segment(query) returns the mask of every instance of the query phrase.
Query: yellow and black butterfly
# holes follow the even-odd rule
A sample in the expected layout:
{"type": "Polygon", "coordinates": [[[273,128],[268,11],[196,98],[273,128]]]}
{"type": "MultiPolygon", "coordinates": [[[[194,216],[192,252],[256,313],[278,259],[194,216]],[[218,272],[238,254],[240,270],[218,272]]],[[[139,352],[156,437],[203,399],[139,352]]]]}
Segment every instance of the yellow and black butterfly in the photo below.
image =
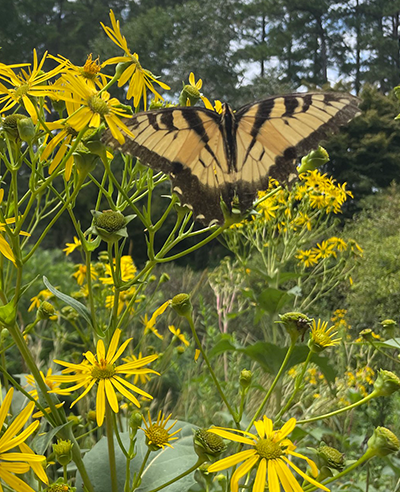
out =
{"type": "Polygon", "coordinates": [[[128,138],[123,145],[119,144],[108,131],[103,138],[106,144],[139,158],[142,163],[167,174],[171,177],[173,191],[179,195],[182,205],[188,205],[193,211],[194,217],[207,225],[214,222],[223,222],[223,215],[220,204],[221,198],[230,209],[235,196],[243,212],[251,207],[258,190],[266,189],[270,178],[274,178],[281,182],[286,181],[296,171],[296,159],[312,150],[327,134],[337,131],[339,126],[345,124],[359,113],[357,97],[343,93],[299,93],[277,96],[244,106],[234,113],[228,104],[224,104],[221,114],[207,109],[195,107],[174,107],[139,113],[124,121],[135,135],[135,139],[128,138]]]}

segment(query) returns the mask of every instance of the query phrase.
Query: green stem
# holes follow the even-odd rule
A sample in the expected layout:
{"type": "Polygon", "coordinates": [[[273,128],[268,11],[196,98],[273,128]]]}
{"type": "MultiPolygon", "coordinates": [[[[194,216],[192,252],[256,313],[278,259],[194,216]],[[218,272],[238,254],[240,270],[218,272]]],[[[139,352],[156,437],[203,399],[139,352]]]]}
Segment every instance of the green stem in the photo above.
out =
{"type": "Polygon", "coordinates": [[[68,483],[68,476],[67,469],[67,465],[63,465],[63,474],[64,482],[67,483],[68,483]]]}
{"type": "Polygon", "coordinates": [[[131,492],[133,492],[136,488],[140,486],[141,481],[141,477],[143,472],[146,465],[151,452],[152,451],[148,448],[141,465],[140,469],[135,477],[131,490],[131,492]]]}
{"type": "Polygon", "coordinates": [[[246,429],[246,432],[250,430],[255,420],[259,417],[262,412],[264,407],[273,391],[282,374],[295,347],[296,340],[292,340],[291,344],[287,352],[284,360],[276,376],[267,393],[255,414],[246,429]]]}
{"type": "Polygon", "coordinates": [[[110,470],[111,484],[111,492],[118,492],[118,485],[116,464],[114,443],[113,422],[112,411],[107,399],[105,403],[106,419],[106,430],[108,450],[110,470]]]}
{"type": "Polygon", "coordinates": [[[47,226],[28,254],[23,258],[23,263],[29,260],[35,252],[51,228],[61,215],[66,209],[75,199],[83,183],[83,180],[79,180],[76,187],[70,197],[66,200],[61,208],[58,212],[53,218],[47,226]]]}
{"type": "Polygon", "coordinates": [[[312,353],[310,350],[304,363],[303,366],[302,370],[298,377],[296,379],[295,387],[289,399],[285,405],[280,411],[274,420],[278,421],[287,410],[289,409],[292,402],[299,390],[301,386],[302,381],[309,363],[311,359],[312,353]]]}
{"type": "Polygon", "coordinates": [[[198,467],[204,463],[204,458],[199,457],[198,461],[190,468],[189,469],[173,479],[172,479],[166,483],[148,492],[157,492],[162,489],[176,482],[182,478],[195,471],[198,467]]]}
{"type": "Polygon", "coordinates": [[[219,227],[209,236],[200,242],[189,248],[188,249],[169,257],[165,258],[160,258],[158,253],[155,258],[158,263],[165,263],[171,261],[173,261],[193,252],[202,247],[221,234],[225,229],[229,227],[228,225],[224,225],[219,227]]]}
{"type": "Polygon", "coordinates": [[[233,409],[229,403],[224,393],[214,372],[207,356],[202,346],[197,334],[192,317],[191,311],[184,315],[188,322],[197,345],[207,366],[218,392],[220,395],[228,410],[237,426],[239,425],[240,420],[238,419],[238,415],[233,409]]]}
{"type": "Polygon", "coordinates": [[[380,396],[378,392],[374,390],[371,394],[351,405],[344,407],[332,412],[315,417],[298,421],[297,424],[304,424],[332,417],[348,411],[361,405],[378,396],[380,396]]]}

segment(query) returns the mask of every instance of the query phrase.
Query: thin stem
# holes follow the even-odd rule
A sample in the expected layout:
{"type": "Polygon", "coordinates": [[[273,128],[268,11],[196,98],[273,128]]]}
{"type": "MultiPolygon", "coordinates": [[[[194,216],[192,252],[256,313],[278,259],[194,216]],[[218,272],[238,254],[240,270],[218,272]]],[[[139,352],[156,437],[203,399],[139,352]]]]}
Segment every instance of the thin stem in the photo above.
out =
{"type": "Polygon", "coordinates": [[[152,451],[148,448],[141,465],[140,469],[135,477],[131,490],[132,492],[137,488],[138,488],[141,482],[141,478],[151,452],[152,451]]]}
{"type": "Polygon", "coordinates": [[[310,350],[305,361],[303,365],[302,370],[298,377],[297,376],[295,386],[289,399],[285,405],[280,411],[277,416],[275,420],[278,421],[287,410],[289,409],[292,402],[299,390],[305,373],[311,359],[312,353],[310,350]]]}
{"type": "Polygon", "coordinates": [[[228,410],[237,426],[239,425],[238,415],[233,409],[229,403],[224,393],[214,372],[207,356],[202,346],[197,334],[192,317],[191,311],[185,316],[190,326],[193,336],[205,362],[216,387],[218,392],[220,395],[228,410]]]}
{"type": "Polygon", "coordinates": [[[105,406],[106,416],[106,430],[108,450],[110,470],[111,484],[111,488],[112,492],[118,492],[118,485],[116,464],[114,443],[113,422],[112,411],[108,402],[106,398],[105,406]]]}
{"type": "Polygon", "coordinates": [[[346,412],[363,404],[376,397],[380,395],[375,391],[373,391],[373,392],[364,398],[353,404],[339,409],[335,411],[315,417],[298,421],[297,424],[304,424],[332,417],[333,416],[346,412]]]}
{"type": "Polygon", "coordinates": [[[284,360],[276,376],[267,393],[255,414],[246,429],[246,432],[250,430],[254,422],[261,414],[263,409],[274,389],[282,374],[295,347],[296,340],[292,340],[291,344],[287,352],[284,360]]]}

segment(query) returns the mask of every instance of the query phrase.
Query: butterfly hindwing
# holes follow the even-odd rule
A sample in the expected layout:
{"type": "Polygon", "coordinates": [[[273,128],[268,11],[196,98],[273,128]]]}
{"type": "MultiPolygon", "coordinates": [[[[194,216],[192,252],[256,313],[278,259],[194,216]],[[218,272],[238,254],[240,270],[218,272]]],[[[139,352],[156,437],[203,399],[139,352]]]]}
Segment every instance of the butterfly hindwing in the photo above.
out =
{"type": "Polygon", "coordinates": [[[224,221],[220,205],[221,197],[229,208],[235,195],[242,211],[250,208],[259,190],[267,189],[270,177],[283,183],[296,174],[296,159],[316,147],[320,141],[358,114],[358,98],[344,93],[319,93],[290,94],[272,97],[243,107],[235,113],[226,105],[222,115],[204,108],[188,107],[167,108],[156,111],[140,113],[124,121],[135,135],[135,139],[128,139],[122,146],[107,132],[104,142],[141,159],[144,164],[170,175],[173,189],[180,196],[182,205],[188,205],[193,209],[194,217],[206,224],[224,221]]]}

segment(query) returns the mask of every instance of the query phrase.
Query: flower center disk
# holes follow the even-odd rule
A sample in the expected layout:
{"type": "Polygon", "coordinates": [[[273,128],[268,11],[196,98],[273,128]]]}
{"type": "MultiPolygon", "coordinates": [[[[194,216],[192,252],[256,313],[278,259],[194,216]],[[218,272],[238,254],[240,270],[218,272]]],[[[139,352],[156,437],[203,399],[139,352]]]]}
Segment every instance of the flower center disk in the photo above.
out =
{"type": "Polygon", "coordinates": [[[283,453],[282,449],[278,444],[267,438],[268,439],[261,439],[255,444],[255,448],[258,452],[259,456],[268,460],[277,459],[281,457],[283,453]]]}

